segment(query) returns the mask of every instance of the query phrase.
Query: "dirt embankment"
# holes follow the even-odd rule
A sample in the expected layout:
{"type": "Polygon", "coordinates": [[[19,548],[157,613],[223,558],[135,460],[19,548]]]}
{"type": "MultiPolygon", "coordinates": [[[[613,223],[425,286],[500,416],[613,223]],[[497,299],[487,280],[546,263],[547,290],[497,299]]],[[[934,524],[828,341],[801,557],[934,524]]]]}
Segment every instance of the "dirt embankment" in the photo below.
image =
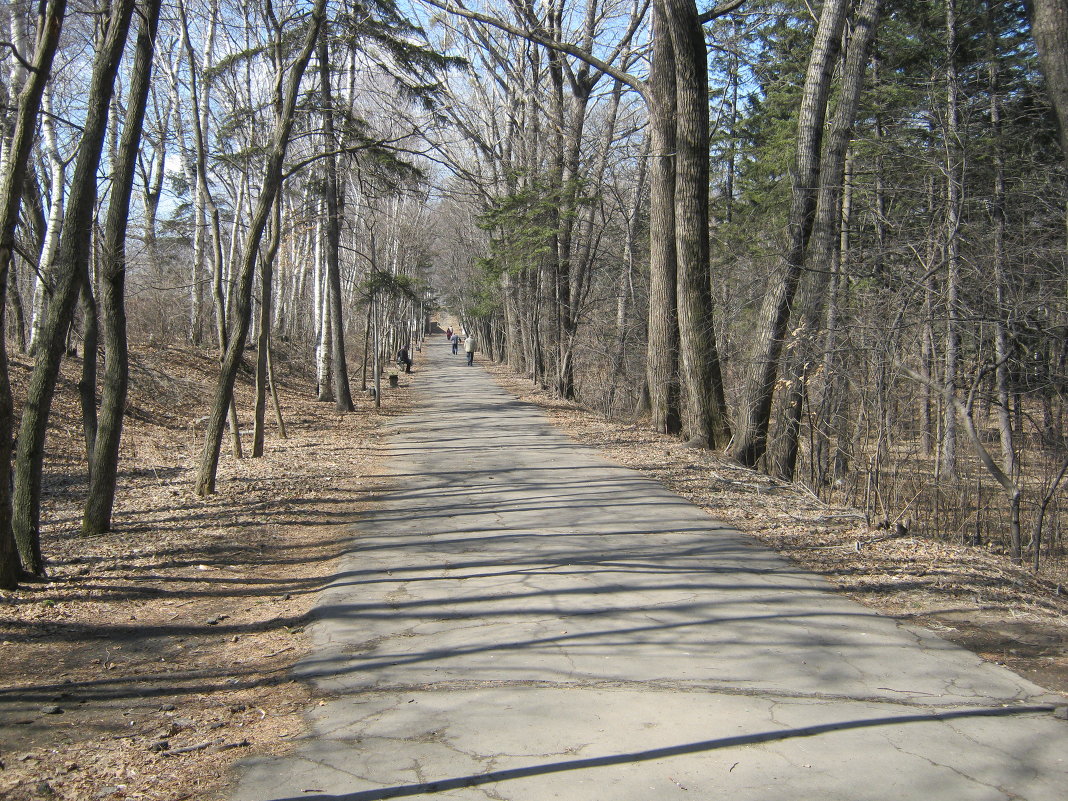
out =
{"type": "MultiPolygon", "coordinates": [[[[265,458],[235,460],[224,452],[216,495],[201,499],[192,492],[194,468],[203,441],[199,420],[206,412],[218,367],[214,355],[174,349],[138,349],[132,357],[132,389],[124,438],[114,532],[88,540],[77,533],[86,482],[76,387],[78,363],[72,360],[58,392],[49,443],[43,514],[43,548],[48,560],[48,577],[0,598],[0,797],[8,800],[209,799],[220,795],[233,761],[246,756],[282,751],[303,729],[302,713],[312,701],[306,687],[289,679],[289,667],[307,651],[302,632],[316,591],[336,573],[335,563],[351,537],[351,521],[373,497],[383,455],[379,432],[384,422],[410,405],[411,377],[402,377],[401,388],[385,393],[380,414],[364,395],[355,414],[341,415],[313,398],[311,380],[280,357],[282,407],[289,438],[281,441],[270,414],[265,458]]],[[[251,407],[251,374],[244,372],[237,392],[245,424],[251,407]]],[[[17,359],[13,366],[17,396],[30,364],[17,359]]],[[[252,441],[245,431],[246,458],[252,441]]]]}

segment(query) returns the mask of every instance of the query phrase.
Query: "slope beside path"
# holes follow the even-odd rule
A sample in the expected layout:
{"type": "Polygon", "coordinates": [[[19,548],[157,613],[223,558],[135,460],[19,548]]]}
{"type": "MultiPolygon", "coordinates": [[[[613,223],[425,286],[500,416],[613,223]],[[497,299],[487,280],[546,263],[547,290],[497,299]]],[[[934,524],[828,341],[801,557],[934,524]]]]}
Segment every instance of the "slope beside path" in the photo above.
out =
{"type": "Polygon", "coordinates": [[[1063,799],[1068,780],[1068,724],[1050,711],[1064,700],[923,630],[906,627],[828,591],[823,580],[802,571],[745,536],[717,524],[693,505],[634,472],[611,464],[552,430],[539,410],[512,398],[438,338],[424,346],[416,380],[427,401],[419,413],[400,419],[393,431],[392,482],[369,515],[353,525],[353,546],[340,573],[318,602],[312,652],[296,669],[328,697],[310,712],[312,732],[289,758],[249,761],[233,797],[237,801],[427,797],[471,799],[775,799],[990,798],[1063,799]]]}

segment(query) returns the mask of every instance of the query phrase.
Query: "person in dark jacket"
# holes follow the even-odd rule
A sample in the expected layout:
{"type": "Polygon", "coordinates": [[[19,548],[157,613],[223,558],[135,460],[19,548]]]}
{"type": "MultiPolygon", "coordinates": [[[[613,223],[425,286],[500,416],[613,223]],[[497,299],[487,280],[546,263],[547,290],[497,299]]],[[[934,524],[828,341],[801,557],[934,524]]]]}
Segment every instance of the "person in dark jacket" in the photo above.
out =
{"type": "Polygon", "coordinates": [[[397,364],[402,368],[405,373],[411,373],[411,370],[413,362],[410,356],[408,346],[402,346],[397,355],[397,364]]]}

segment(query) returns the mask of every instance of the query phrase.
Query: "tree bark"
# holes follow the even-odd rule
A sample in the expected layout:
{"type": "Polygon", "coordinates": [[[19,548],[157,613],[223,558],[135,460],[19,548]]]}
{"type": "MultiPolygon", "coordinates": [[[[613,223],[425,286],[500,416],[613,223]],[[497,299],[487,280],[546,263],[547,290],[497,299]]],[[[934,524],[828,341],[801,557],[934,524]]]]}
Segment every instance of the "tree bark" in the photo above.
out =
{"type": "Polygon", "coordinates": [[[676,94],[675,235],[677,262],[677,298],[681,378],[684,414],[683,432],[692,446],[715,448],[726,447],[730,433],[715,337],[709,256],[709,138],[707,58],[704,33],[694,0],[664,0],[675,57],[676,94]]]}
{"type": "Polygon", "coordinates": [[[97,363],[99,354],[100,324],[97,303],[93,290],[91,277],[82,283],[80,294],[80,303],[82,311],[82,370],[78,388],[82,413],[83,434],[86,451],[86,457],[91,476],[92,464],[91,459],[98,428],[96,397],[97,363]]]}
{"type": "Polygon", "coordinates": [[[69,201],[61,235],[53,295],[46,314],[38,350],[29,382],[17,446],[13,506],[13,527],[25,569],[40,576],[44,571],[39,538],[41,487],[44,447],[51,406],[72,314],[82,283],[86,280],[97,191],[97,176],[115,81],[121,60],[134,7],[134,0],[116,0],[112,5],[104,39],[94,61],[85,121],[72,180],[69,201]]]}
{"type": "Polygon", "coordinates": [[[1062,148],[1062,155],[1068,164],[1068,5],[1062,0],[1032,0],[1030,4],[1032,11],[1032,32],[1038,52],[1048,91],[1058,118],[1062,148]]]}
{"type": "Polygon", "coordinates": [[[263,176],[261,190],[246,238],[240,273],[233,335],[228,343],[207,428],[196,484],[196,494],[205,495],[214,493],[226,409],[232,403],[234,384],[248,329],[254,268],[267,217],[282,182],[282,170],[301,81],[316,43],[324,18],[325,0],[315,0],[302,48],[291,67],[263,176]]]}
{"type": "Polygon", "coordinates": [[[261,281],[259,326],[257,344],[257,363],[255,377],[255,403],[253,445],[252,454],[253,458],[262,457],[264,452],[266,400],[266,394],[269,375],[269,346],[271,325],[272,287],[274,264],[280,247],[282,222],[281,209],[281,198],[275,200],[270,240],[261,268],[261,281]]]}
{"type": "Polygon", "coordinates": [[[675,125],[676,94],[674,62],[675,56],[666,16],[661,2],[653,5],[653,56],[648,95],[651,148],[649,167],[650,207],[649,305],[648,312],[647,375],[652,427],[661,433],[676,434],[681,430],[678,381],[677,267],[675,236],[675,125]]]}
{"type": "Polygon", "coordinates": [[[959,93],[956,57],[957,26],[956,21],[956,0],[946,0],[945,34],[946,38],[946,84],[947,94],[946,117],[946,197],[947,213],[945,226],[946,282],[946,306],[943,387],[944,402],[943,406],[942,473],[951,479],[957,475],[957,443],[956,414],[950,399],[955,394],[960,344],[959,300],[960,284],[960,251],[959,230],[961,222],[963,167],[959,139],[959,93]]]}
{"type": "Polygon", "coordinates": [[[136,164],[150,85],[161,0],[143,0],[126,112],[116,160],[113,166],[111,197],[105,224],[99,295],[104,351],[104,364],[99,422],[90,458],[89,486],[82,523],[83,534],[94,535],[110,530],[116,488],[123,419],[126,404],[129,370],[126,314],[125,309],[126,237],[136,164]]]}
{"type": "MultiPolygon", "coordinates": [[[[4,330],[3,323],[6,309],[7,275],[13,258],[15,237],[27,171],[32,153],[37,116],[40,109],[44,89],[49,79],[62,28],[67,0],[49,0],[42,5],[32,71],[24,84],[19,96],[12,137],[0,182],[0,298],[0,333],[4,330]]],[[[14,413],[5,338],[0,335],[0,589],[15,589],[20,571],[19,558],[12,530],[11,462],[14,413]]]]}
{"type": "Polygon", "coordinates": [[[29,351],[31,355],[35,353],[51,292],[52,274],[57,255],[64,213],[64,201],[66,190],[66,165],[59,151],[54,122],[51,117],[51,87],[46,87],[42,100],[45,113],[41,123],[43,146],[49,163],[50,201],[48,217],[40,251],[40,258],[37,270],[38,276],[34,289],[31,308],[31,324],[29,351]]]}
{"type": "MultiPolygon", "coordinates": [[[[882,0],[862,0],[843,58],[838,102],[829,123],[821,162],[819,191],[808,259],[814,268],[802,297],[802,323],[797,337],[790,370],[785,422],[771,473],[784,480],[793,480],[796,469],[801,424],[806,397],[805,386],[808,376],[807,366],[814,357],[812,345],[824,315],[830,279],[837,269],[837,247],[841,240],[839,233],[842,222],[842,198],[846,173],[846,157],[860,99],[871,44],[874,39],[882,0]]],[[[825,373],[825,381],[831,381],[830,373],[825,373]]]]}
{"type": "Polygon", "coordinates": [[[780,263],[780,268],[765,298],[756,332],[757,342],[742,401],[733,454],[743,465],[754,467],[766,452],[768,428],[780,357],[792,310],[794,297],[805,263],[805,253],[813,225],[820,174],[820,156],[824,122],[835,57],[840,41],[848,4],[847,0],[825,0],[806,74],[798,120],[797,153],[789,218],[789,243],[780,263]]]}
{"type": "Polygon", "coordinates": [[[15,268],[15,262],[10,262],[8,269],[6,293],[12,316],[10,324],[10,333],[16,344],[19,353],[25,353],[27,349],[27,344],[25,322],[25,315],[18,277],[19,273],[15,268]]]}
{"type": "Polygon", "coordinates": [[[266,365],[267,371],[267,377],[271,394],[273,408],[277,425],[279,430],[279,436],[282,440],[287,439],[287,432],[279,400],[277,385],[275,376],[271,344],[271,338],[268,336],[266,365]]]}
{"type": "Polygon", "coordinates": [[[339,200],[337,162],[333,152],[336,147],[334,127],[328,38],[325,34],[319,37],[318,43],[326,155],[324,160],[326,207],[326,272],[332,327],[330,341],[332,353],[335,409],[341,412],[352,412],[354,408],[348,376],[340,272],[340,216],[342,212],[339,200]]]}
{"type": "Polygon", "coordinates": [[[995,0],[988,0],[987,7],[988,30],[987,37],[991,50],[988,69],[990,88],[990,121],[992,138],[994,171],[992,213],[994,226],[993,260],[995,292],[995,382],[998,428],[1002,454],[1002,468],[1010,478],[1016,479],[1017,467],[1013,430],[1010,412],[1010,352],[1008,332],[1009,312],[1006,296],[1006,201],[1005,160],[1001,119],[1000,73],[993,20],[995,0]]]}

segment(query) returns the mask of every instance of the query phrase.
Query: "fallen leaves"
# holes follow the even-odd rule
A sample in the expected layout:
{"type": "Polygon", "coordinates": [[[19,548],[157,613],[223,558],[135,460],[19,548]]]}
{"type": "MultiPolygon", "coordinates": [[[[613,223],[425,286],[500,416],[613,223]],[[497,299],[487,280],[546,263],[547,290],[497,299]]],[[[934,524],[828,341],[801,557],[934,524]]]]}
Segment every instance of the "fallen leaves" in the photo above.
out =
{"type": "MultiPolygon", "coordinates": [[[[127,418],[114,532],[88,540],[79,535],[80,506],[84,483],[80,437],[51,439],[45,483],[51,517],[43,532],[50,577],[11,594],[0,593],[0,630],[4,667],[0,699],[0,796],[7,801],[124,799],[207,799],[220,796],[232,762],[251,751],[265,755],[285,751],[304,729],[303,711],[311,701],[307,687],[289,679],[288,668],[307,650],[302,627],[318,588],[329,580],[352,535],[346,524],[367,501],[385,457],[370,433],[408,406],[409,387],[386,394],[380,415],[362,398],[357,413],[341,417],[304,390],[315,381],[279,358],[283,408],[290,437],[285,442],[270,435],[264,459],[222,460],[217,495],[201,499],[192,493],[192,473],[199,447],[188,423],[205,410],[218,371],[215,356],[174,349],[137,351],[130,401],[133,415],[127,418]]],[[[55,423],[80,430],[76,388],[78,363],[72,363],[56,401],[55,423]]],[[[239,387],[239,409],[251,409],[249,384],[239,387]]]]}

